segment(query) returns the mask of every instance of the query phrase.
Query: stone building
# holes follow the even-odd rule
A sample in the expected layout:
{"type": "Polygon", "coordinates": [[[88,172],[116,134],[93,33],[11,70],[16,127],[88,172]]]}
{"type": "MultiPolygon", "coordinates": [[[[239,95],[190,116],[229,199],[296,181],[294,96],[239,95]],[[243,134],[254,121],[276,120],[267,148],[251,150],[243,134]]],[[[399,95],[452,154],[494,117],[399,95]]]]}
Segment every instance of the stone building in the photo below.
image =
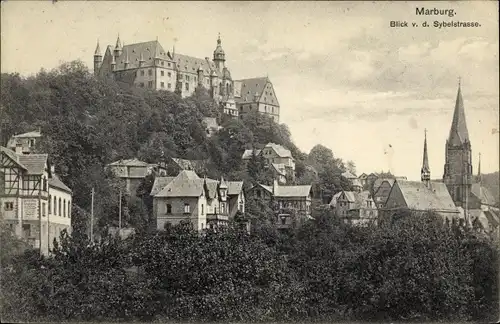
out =
{"type": "Polygon", "coordinates": [[[240,115],[253,111],[257,111],[270,117],[277,123],[279,123],[280,107],[273,85],[268,77],[262,77],[260,78],[255,78],[238,80],[234,82],[235,86],[234,97],[235,97],[236,105],[240,115]]]}

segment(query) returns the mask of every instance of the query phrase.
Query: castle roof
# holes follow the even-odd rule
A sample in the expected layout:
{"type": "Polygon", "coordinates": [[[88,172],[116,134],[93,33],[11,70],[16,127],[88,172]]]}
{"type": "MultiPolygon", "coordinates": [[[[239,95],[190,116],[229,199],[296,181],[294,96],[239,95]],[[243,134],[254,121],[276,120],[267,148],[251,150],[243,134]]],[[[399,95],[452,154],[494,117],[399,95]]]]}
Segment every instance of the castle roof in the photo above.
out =
{"type": "Polygon", "coordinates": [[[164,60],[168,61],[172,61],[159,42],[155,40],[156,41],[151,41],[139,43],[125,45],[121,54],[116,60],[116,70],[121,70],[125,69],[125,63],[128,57],[128,64],[127,69],[138,68],[140,60],[144,60],[142,67],[150,67],[155,65],[154,63],[155,57],[164,60]]]}
{"type": "Polygon", "coordinates": [[[235,84],[235,89],[237,86],[240,88],[235,90],[235,94],[239,92],[240,96],[235,98],[236,102],[240,103],[249,102],[254,102],[254,97],[257,93],[259,99],[262,94],[269,80],[267,77],[262,77],[258,78],[254,78],[238,80],[235,84]]]}
{"type": "Polygon", "coordinates": [[[449,136],[448,140],[450,144],[456,145],[460,145],[464,143],[469,141],[468,129],[467,128],[465,114],[463,99],[462,97],[460,83],[459,85],[456,100],[452,123],[450,130],[449,136]]]}
{"type": "Polygon", "coordinates": [[[176,64],[178,71],[184,73],[190,73],[197,74],[198,69],[201,67],[203,71],[205,76],[209,76],[213,74],[214,75],[222,78],[223,76],[222,72],[219,72],[214,62],[211,61],[207,58],[204,59],[176,53],[173,60],[176,64]]]}

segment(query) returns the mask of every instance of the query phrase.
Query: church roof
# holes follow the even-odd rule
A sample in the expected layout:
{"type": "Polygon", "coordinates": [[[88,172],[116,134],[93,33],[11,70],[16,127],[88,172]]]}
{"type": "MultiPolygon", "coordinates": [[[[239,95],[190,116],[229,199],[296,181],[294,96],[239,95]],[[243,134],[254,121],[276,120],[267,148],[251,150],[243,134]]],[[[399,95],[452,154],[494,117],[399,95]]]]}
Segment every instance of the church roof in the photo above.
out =
{"type": "Polygon", "coordinates": [[[458,212],[445,184],[443,183],[431,183],[431,187],[429,189],[423,182],[400,180],[396,180],[393,187],[397,185],[402,193],[407,208],[417,210],[430,210],[443,211],[458,212]]]}
{"type": "Polygon", "coordinates": [[[460,86],[459,84],[456,100],[453,118],[448,140],[450,144],[459,145],[469,141],[468,128],[467,130],[464,105],[460,86]]]}
{"type": "Polygon", "coordinates": [[[488,189],[482,186],[481,187],[481,183],[473,183],[471,189],[471,193],[481,200],[481,204],[488,205],[494,205],[496,201],[495,197],[490,193],[488,189]]]}

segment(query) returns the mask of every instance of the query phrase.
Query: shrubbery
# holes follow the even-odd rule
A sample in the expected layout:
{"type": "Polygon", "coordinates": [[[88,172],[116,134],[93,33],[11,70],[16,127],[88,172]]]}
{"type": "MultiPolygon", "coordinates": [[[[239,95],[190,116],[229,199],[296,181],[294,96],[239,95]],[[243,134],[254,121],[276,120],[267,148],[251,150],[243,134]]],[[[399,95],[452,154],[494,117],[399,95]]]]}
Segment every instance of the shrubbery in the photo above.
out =
{"type": "Polygon", "coordinates": [[[498,300],[496,292],[498,287],[498,250],[493,242],[462,229],[445,227],[431,215],[421,216],[405,215],[394,223],[381,226],[357,227],[342,224],[331,218],[322,216],[288,233],[275,233],[273,241],[267,240],[269,231],[261,231],[251,236],[235,228],[217,232],[209,231],[201,235],[186,226],[174,227],[166,231],[141,235],[122,240],[110,236],[91,246],[84,237],[63,236],[51,257],[41,259],[31,253],[2,258],[2,320],[148,320],[239,321],[313,320],[452,320],[494,320],[498,315],[498,300]]]}

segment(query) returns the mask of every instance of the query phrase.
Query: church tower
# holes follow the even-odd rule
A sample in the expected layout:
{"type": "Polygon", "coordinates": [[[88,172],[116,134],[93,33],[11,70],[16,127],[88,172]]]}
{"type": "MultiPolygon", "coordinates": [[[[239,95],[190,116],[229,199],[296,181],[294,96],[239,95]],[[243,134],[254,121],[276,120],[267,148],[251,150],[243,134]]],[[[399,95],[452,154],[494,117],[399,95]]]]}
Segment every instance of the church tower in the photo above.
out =
{"type": "Polygon", "coordinates": [[[427,130],[425,130],[424,137],[423,159],[423,161],[421,171],[421,180],[429,189],[430,187],[430,169],[428,160],[427,143],[426,136],[427,130]]]}
{"type": "Polygon", "coordinates": [[[468,209],[467,203],[472,184],[472,173],[471,146],[465,116],[464,106],[461,91],[460,81],[459,84],[452,123],[448,138],[446,142],[445,161],[443,180],[446,185],[451,196],[457,207],[468,209]]]}
{"type": "Polygon", "coordinates": [[[94,55],[94,75],[96,75],[97,77],[100,68],[102,64],[102,58],[103,60],[102,54],[100,48],[99,42],[98,40],[94,55]]]}
{"type": "Polygon", "coordinates": [[[225,66],[225,53],[223,49],[222,50],[221,42],[220,33],[217,40],[217,45],[215,50],[214,51],[213,56],[213,60],[219,72],[222,72],[222,70],[225,66]]]}

